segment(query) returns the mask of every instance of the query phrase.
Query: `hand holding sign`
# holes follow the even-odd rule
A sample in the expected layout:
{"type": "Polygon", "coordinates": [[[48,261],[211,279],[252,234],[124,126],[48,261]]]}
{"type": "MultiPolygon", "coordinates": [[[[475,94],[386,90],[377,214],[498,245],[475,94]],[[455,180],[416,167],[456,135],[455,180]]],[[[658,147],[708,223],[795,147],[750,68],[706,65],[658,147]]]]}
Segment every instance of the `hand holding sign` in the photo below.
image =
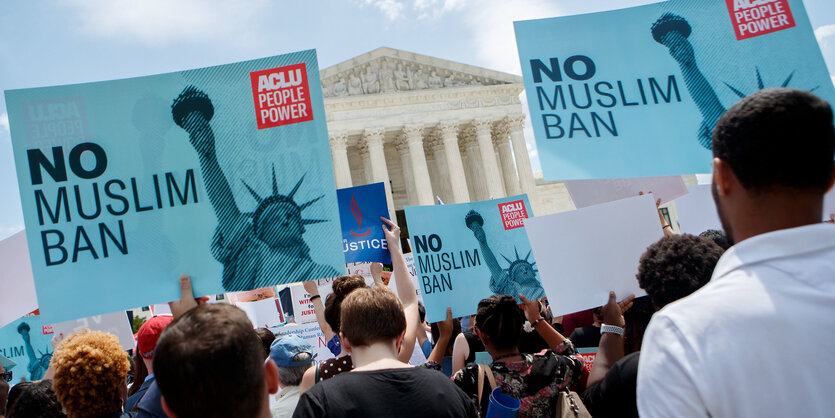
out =
{"type": "Polygon", "coordinates": [[[200,304],[208,302],[209,298],[205,296],[199,298],[195,298],[193,292],[191,281],[188,275],[182,275],[179,280],[181,293],[181,297],[180,300],[170,302],[168,304],[174,318],[177,318],[181,316],[186,312],[200,304]]]}
{"type": "Polygon", "coordinates": [[[632,306],[635,295],[631,294],[619,302],[616,301],[616,292],[610,291],[607,304],[603,306],[603,316],[604,324],[621,327],[625,327],[625,320],[622,313],[626,312],[632,306]]]}

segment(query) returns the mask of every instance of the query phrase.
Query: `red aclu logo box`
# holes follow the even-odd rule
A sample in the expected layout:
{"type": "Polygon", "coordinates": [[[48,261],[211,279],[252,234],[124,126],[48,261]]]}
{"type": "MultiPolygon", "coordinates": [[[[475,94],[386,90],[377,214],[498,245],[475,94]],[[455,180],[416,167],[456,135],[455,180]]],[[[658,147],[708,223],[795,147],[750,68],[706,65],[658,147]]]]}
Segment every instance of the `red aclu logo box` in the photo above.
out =
{"type": "Polygon", "coordinates": [[[737,39],[741,40],[763,35],[794,27],[795,23],[788,0],[725,0],[728,8],[737,39]]]}
{"type": "Polygon", "coordinates": [[[498,205],[501,214],[502,220],[505,230],[517,228],[524,226],[524,219],[528,218],[527,211],[523,200],[516,201],[504,203],[498,205]]]}
{"type": "Polygon", "coordinates": [[[259,71],[250,73],[257,124],[258,129],[263,129],[313,120],[310,95],[305,63],[300,63],[292,65],[259,71]]]}

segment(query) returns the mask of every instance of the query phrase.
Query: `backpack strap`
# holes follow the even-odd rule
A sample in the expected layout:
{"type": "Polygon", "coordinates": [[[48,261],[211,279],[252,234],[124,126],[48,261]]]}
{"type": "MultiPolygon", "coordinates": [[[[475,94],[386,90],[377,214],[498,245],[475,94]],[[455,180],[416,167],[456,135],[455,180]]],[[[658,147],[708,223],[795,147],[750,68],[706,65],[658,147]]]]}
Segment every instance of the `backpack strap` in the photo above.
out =
{"type": "Polygon", "coordinates": [[[494,375],[492,371],[488,365],[478,364],[478,377],[477,381],[478,389],[477,388],[479,406],[481,403],[482,397],[485,375],[486,375],[490,387],[491,392],[497,387],[497,383],[494,375]]]}
{"type": "Polygon", "coordinates": [[[315,384],[319,382],[320,380],[320,364],[322,363],[316,362],[315,368],[314,383],[315,384]]]}

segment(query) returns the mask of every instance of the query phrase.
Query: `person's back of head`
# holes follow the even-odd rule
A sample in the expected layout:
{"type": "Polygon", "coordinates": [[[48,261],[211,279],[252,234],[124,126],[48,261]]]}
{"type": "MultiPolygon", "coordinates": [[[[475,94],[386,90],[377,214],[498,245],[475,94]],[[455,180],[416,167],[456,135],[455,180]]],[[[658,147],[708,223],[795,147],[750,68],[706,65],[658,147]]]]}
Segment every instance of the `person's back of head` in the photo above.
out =
{"type": "Polygon", "coordinates": [[[163,398],[163,406],[169,414],[179,417],[231,416],[242,417],[254,417],[263,412],[266,395],[263,346],[246,314],[238,308],[227,304],[203,304],[185,313],[170,324],[165,330],[159,340],[153,362],[156,380],[163,398]]]}
{"type": "Polygon", "coordinates": [[[380,342],[391,342],[401,337],[406,328],[406,319],[402,304],[394,292],[386,287],[376,287],[372,288],[364,287],[353,291],[342,301],[341,316],[341,331],[345,339],[354,347],[368,346],[380,342]]]}
{"type": "Polygon", "coordinates": [[[311,345],[299,336],[290,334],[288,335],[277,336],[271,345],[269,358],[275,363],[278,369],[279,381],[283,387],[300,385],[304,372],[311,367],[314,358],[311,345]]]}
{"type": "Polygon", "coordinates": [[[23,382],[18,384],[10,389],[6,409],[5,418],[61,418],[66,417],[58,400],[52,388],[53,381],[49,379],[32,382],[23,382]]]}
{"type": "Polygon", "coordinates": [[[767,88],[745,97],[725,112],[716,124],[713,135],[713,156],[726,161],[745,189],[751,193],[772,192],[776,188],[785,188],[797,190],[810,190],[822,194],[827,190],[833,174],[833,156],[835,152],[835,130],[832,111],[829,104],[808,91],[788,88],[767,88]]]}
{"type": "Polygon", "coordinates": [[[349,276],[341,276],[334,279],[332,286],[333,293],[328,296],[325,302],[325,310],[324,314],[326,322],[336,334],[341,330],[341,307],[342,303],[347,296],[356,289],[367,288],[364,278],[358,275],[353,275],[349,276]]]}
{"type": "Polygon", "coordinates": [[[524,316],[515,299],[509,295],[494,295],[479,302],[476,315],[475,322],[482,340],[486,336],[485,346],[489,343],[498,350],[510,349],[517,346],[522,332],[522,327],[525,321],[524,316]]]}
{"type": "Polygon", "coordinates": [[[716,124],[713,134],[713,148],[714,159],[712,191],[722,225],[732,244],[763,233],[818,223],[822,220],[823,196],[833,183],[833,156],[835,152],[835,130],[830,104],[807,91],[785,88],[767,88],[744,98],[725,112],[716,124]]]}
{"type": "Polygon", "coordinates": [[[711,239],[715,243],[724,250],[727,250],[731,245],[726,234],[724,232],[714,229],[709,229],[700,233],[698,236],[711,239]]]}
{"type": "Polygon", "coordinates": [[[55,370],[53,390],[68,417],[93,417],[122,412],[123,397],[126,393],[126,378],[130,365],[127,353],[121,348],[118,338],[113,335],[97,331],[82,331],[68,337],[59,344],[51,360],[51,365],[55,370]]]}
{"type": "Polygon", "coordinates": [[[262,344],[265,354],[265,358],[270,357],[270,348],[272,344],[276,338],[274,333],[268,328],[263,327],[255,329],[255,331],[259,338],[262,344]]]}
{"type": "Polygon", "coordinates": [[[649,246],[640,258],[637,279],[641,288],[646,291],[656,310],[659,310],[669,303],[689,295],[709,282],[715,267],[724,250],[710,239],[686,234],[667,236],[649,246]]]}

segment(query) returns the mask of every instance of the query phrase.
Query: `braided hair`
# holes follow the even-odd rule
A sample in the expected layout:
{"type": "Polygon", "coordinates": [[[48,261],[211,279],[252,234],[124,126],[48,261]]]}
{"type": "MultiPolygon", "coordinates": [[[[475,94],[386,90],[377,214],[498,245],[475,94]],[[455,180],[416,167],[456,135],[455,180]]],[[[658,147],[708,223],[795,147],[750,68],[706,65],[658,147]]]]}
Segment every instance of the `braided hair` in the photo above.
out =
{"type": "Polygon", "coordinates": [[[510,349],[518,346],[519,341],[525,319],[524,314],[513,297],[509,295],[495,295],[479,301],[476,317],[476,324],[479,330],[488,336],[492,344],[499,350],[510,349]]]}

